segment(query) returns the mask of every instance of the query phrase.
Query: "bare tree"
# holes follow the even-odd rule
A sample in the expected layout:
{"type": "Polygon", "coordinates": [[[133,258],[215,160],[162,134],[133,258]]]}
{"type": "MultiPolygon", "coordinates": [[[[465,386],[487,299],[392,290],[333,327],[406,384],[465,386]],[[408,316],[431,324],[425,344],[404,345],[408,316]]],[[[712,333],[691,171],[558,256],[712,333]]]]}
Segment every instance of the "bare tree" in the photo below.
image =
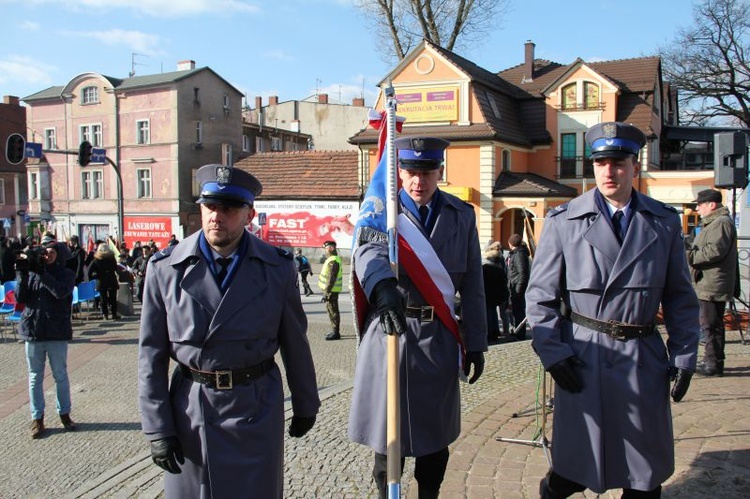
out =
{"type": "Polygon", "coordinates": [[[750,6],[746,0],[703,0],[701,4],[694,6],[695,26],[680,29],[671,45],[660,50],[663,63],[664,79],[677,88],[681,114],[686,124],[725,124],[750,127],[750,69],[747,58],[750,53],[750,6]]]}
{"type": "Polygon", "coordinates": [[[502,15],[507,11],[509,0],[355,0],[354,4],[362,13],[366,21],[378,40],[379,49],[388,62],[399,61],[424,38],[437,45],[452,51],[476,41],[480,41],[483,35],[499,27],[502,15]]]}

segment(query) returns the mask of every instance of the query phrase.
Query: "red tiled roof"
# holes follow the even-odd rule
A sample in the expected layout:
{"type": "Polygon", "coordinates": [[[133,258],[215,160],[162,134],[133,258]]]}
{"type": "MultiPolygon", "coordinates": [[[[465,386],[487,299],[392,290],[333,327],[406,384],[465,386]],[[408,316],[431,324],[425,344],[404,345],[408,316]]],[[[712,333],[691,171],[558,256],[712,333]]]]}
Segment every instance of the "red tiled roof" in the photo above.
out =
{"type": "Polygon", "coordinates": [[[361,195],[358,179],[358,151],[299,151],[297,152],[280,152],[258,153],[239,160],[235,166],[251,173],[263,184],[263,190],[259,199],[313,198],[318,199],[359,199],[361,195]]]}
{"type": "MultiPolygon", "coordinates": [[[[551,143],[552,139],[547,129],[545,103],[542,91],[577,65],[584,63],[620,88],[622,92],[618,101],[617,120],[633,123],[648,134],[651,128],[653,93],[657,81],[660,76],[660,57],[646,57],[587,63],[579,58],[567,65],[540,59],[534,60],[534,79],[523,83],[524,63],[494,74],[450,51],[425,41],[425,46],[429,46],[466,74],[472,79],[471,89],[476,98],[486,123],[474,123],[468,126],[461,125],[404,127],[404,134],[420,134],[437,136],[450,140],[497,140],[526,147],[551,143]],[[495,115],[490,99],[494,100],[494,106],[498,111],[499,116],[495,115]]],[[[377,142],[377,132],[371,129],[363,129],[348,140],[353,144],[373,144],[377,142]]]]}

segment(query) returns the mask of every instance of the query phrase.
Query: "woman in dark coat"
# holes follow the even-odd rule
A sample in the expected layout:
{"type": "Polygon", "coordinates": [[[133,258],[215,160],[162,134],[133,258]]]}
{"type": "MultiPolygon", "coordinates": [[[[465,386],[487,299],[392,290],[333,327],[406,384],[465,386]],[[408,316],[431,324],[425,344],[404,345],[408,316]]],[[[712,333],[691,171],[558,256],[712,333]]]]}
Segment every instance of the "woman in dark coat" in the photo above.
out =
{"type": "Polygon", "coordinates": [[[117,264],[114,254],[109,245],[105,243],[101,243],[98,247],[88,271],[89,280],[97,279],[97,290],[101,295],[100,302],[103,315],[105,319],[109,318],[108,311],[108,307],[112,314],[112,318],[116,320],[120,318],[117,313],[117,293],[119,286],[117,272],[117,264]]]}

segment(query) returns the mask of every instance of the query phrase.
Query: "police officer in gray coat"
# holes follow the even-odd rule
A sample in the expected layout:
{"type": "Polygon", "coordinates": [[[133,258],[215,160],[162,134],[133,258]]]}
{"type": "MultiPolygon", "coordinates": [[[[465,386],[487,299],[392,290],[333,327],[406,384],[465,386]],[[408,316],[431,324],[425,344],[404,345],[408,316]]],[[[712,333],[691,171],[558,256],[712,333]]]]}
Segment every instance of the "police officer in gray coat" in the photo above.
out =
{"type": "Polygon", "coordinates": [[[197,180],[203,185],[199,202],[203,229],[152,257],[146,274],[139,346],[139,397],[143,431],[150,442],[153,461],[168,472],[165,477],[165,496],[174,498],[283,497],[284,398],[281,376],[274,357],[280,351],[291,393],[293,412],[289,435],[300,438],[313,426],[320,404],[311,352],[306,336],[307,322],[301,303],[291,254],[260,241],[245,229],[254,216],[253,202],[262,187],[254,176],[236,168],[208,164],[197,171],[197,180]],[[170,360],[175,369],[169,382],[170,360]]]}
{"type": "MultiPolygon", "coordinates": [[[[372,234],[372,239],[363,238],[353,255],[354,272],[372,306],[358,350],[348,434],[353,441],[372,447],[375,452],[373,474],[381,499],[386,497],[386,334],[401,334],[399,341],[401,416],[401,456],[416,456],[415,474],[421,499],[437,498],[449,457],[448,445],[460,434],[459,343],[436,313],[437,305],[422,295],[406,268],[400,268],[397,282],[390,266],[388,248],[382,235],[372,234]]],[[[436,138],[403,138],[396,140],[402,188],[399,193],[400,211],[434,250],[434,266],[423,259],[422,264],[435,271],[437,265],[444,267],[446,278],[461,296],[462,316],[461,328],[467,352],[462,372],[468,377],[473,367],[472,384],[482,375],[487,344],[486,319],[481,255],[473,207],[437,188],[443,173],[443,154],[449,142],[436,138]]],[[[454,314],[453,305],[454,292],[450,296],[450,314],[454,314]]]]}
{"type": "Polygon", "coordinates": [[[567,497],[588,488],[597,493],[622,487],[624,498],[660,498],[661,484],[674,472],[674,449],[670,403],[670,377],[675,380],[671,395],[676,403],[685,395],[696,364],[699,329],[697,300],[688,275],[681,224],[675,210],[632,189],[639,170],[638,155],[647,138],[633,125],[611,122],[594,125],[585,136],[591,150],[597,187],[553,210],[546,218],[532,268],[527,294],[527,315],[532,332],[532,346],[556,384],[551,469],[540,485],[541,498],[552,499],[567,497]],[[666,346],[654,324],[661,304],[668,337],[666,346]]]}

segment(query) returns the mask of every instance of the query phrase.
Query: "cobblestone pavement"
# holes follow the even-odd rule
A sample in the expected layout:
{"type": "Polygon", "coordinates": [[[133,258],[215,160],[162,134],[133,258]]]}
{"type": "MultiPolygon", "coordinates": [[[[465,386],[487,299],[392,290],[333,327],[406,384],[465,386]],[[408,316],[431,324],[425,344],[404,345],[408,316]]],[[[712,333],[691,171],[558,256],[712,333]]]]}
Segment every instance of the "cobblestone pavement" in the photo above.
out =
{"type": "MultiPolygon", "coordinates": [[[[75,340],[70,344],[69,361],[74,418],[79,424],[79,432],[64,433],[55,413],[52,376],[45,378],[48,436],[37,441],[30,440],[26,369],[23,345],[11,340],[0,343],[0,438],[4,443],[0,497],[113,497],[157,497],[163,495],[161,473],[150,461],[147,445],[140,432],[136,395],[137,315],[117,322],[75,321],[75,340]]],[[[491,345],[484,376],[476,385],[463,385],[463,433],[451,447],[451,456],[441,498],[517,498],[538,497],[538,481],[549,467],[543,447],[499,440],[495,437],[539,442],[542,419],[534,400],[541,400],[539,364],[527,342],[491,345]]],[[[742,345],[736,332],[728,333],[726,371],[724,378],[695,378],[684,402],[673,405],[678,468],[664,487],[664,498],[737,498],[750,496],[750,403],[747,378],[750,373],[750,345],[742,345]]],[[[377,497],[370,474],[372,458],[371,450],[348,441],[346,434],[356,343],[351,327],[342,327],[343,340],[327,342],[323,338],[330,328],[319,295],[303,299],[310,323],[308,334],[314,355],[323,404],[315,427],[305,438],[286,440],[285,496],[292,498],[348,498],[377,497]]],[[[412,459],[408,459],[402,483],[404,497],[417,498],[412,459]]],[[[347,294],[341,294],[342,325],[351,324],[347,294]]],[[[546,422],[544,435],[551,438],[551,416],[546,422]]],[[[602,495],[609,498],[619,497],[619,492],[602,495]]],[[[596,497],[591,492],[574,497],[596,497]]]]}

